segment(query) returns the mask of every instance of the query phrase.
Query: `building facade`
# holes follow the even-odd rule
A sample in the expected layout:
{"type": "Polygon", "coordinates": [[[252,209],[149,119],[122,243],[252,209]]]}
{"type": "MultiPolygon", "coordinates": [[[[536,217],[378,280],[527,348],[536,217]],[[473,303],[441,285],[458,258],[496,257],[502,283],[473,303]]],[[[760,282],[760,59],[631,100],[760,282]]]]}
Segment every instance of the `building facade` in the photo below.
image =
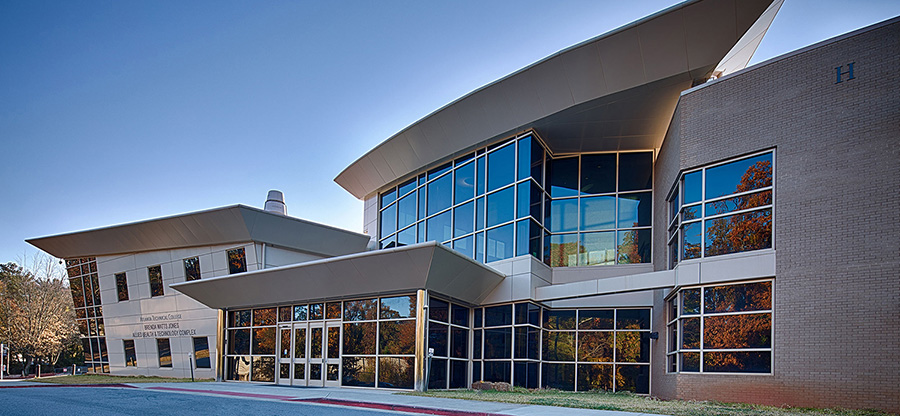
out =
{"type": "Polygon", "coordinates": [[[782,2],[689,1],[561,52],[457,100],[399,132],[346,168],[335,181],[364,202],[364,235],[241,206],[34,240],[29,242],[67,261],[88,351],[100,372],[181,375],[189,365],[223,380],[295,385],[422,389],[467,388],[475,381],[500,381],[527,388],[626,391],[666,398],[732,401],[799,406],[837,406],[900,411],[898,348],[900,280],[900,101],[896,93],[900,79],[900,19],[894,19],[743,69],[782,2]]]}

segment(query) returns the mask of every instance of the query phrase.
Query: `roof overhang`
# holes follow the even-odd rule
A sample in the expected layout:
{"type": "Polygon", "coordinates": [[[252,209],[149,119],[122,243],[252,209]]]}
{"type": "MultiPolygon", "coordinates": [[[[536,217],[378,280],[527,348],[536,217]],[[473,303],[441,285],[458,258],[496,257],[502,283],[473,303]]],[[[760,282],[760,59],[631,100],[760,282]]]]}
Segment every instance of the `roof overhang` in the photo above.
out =
{"type": "Polygon", "coordinates": [[[723,69],[718,66],[725,61],[728,72],[740,69],[746,64],[784,0],[693,0],[678,5],[562,51],[465,96],[423,118],[385,141],[349,166],[334,179],[337,183],[358,198],[363,199],[386,186],[417,172],[487,144],[529,129],[535,129],[554,153],[658,148],[662,142],[680,93],[723,69]]]}
{"type": "Polygon", "coordinates": [[[25,240],[29,243],[58,258],[93,257],[107,255],[248,242],[252,241],[266,243],[324,256],[337,256],[364,251],[369,243],[370,236],[292,217],[286,216],[242,205],[234,205],[225,207],[162,218],[83,231],[25,240]]]}
{"type": "Polygon", "coordinates": [[[174,284],[171,287],[207,306],[216,309],[229,309],[334,299],[344,299],[412,292],[419,289],[427,289],[472,304],[478,304],[504,279],[504,275],[493,269],[434,242],[356,254],[281,267],[174,284]]]}

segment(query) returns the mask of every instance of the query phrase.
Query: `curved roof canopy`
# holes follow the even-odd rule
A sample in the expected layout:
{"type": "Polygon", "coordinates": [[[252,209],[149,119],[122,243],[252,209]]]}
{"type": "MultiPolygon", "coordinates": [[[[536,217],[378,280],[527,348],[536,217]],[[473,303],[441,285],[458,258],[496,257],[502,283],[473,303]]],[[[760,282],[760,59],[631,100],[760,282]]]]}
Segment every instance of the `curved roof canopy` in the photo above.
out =
{"type": "Polygon", "coordinates": [[[235,205],[214,209],[90,230],[25,240],[31,244],[58,258],[93,257],[97,256],[246,242],[253,241],[267,243],[324,256],[336,256],[365,251],[370,236],[242,205],[235,205]]]}
{"type": "Polygon", "coordinates": [[[784,0],[693,0],[675,6],[560,52],[469,94],[427,116],[391,137],[350,165],[334,179],[337,183],[361,200],[391,183],[481,146],[528,129],[535,129],[555,154],[575,152],[652,149],[660,146],[681,92],[719,72],[725,73],[743,69],[784,0]]]}
{"type": "Polygon", "coordinates": [[[407,293],[420,289],[428,289],[473,304],[478,304],[504,279],[504,275],[434,241],[391,249],[380,250],[268,269],[174,284],[171,287],[211,308],[224,309],[347,298],[407,293]]]}

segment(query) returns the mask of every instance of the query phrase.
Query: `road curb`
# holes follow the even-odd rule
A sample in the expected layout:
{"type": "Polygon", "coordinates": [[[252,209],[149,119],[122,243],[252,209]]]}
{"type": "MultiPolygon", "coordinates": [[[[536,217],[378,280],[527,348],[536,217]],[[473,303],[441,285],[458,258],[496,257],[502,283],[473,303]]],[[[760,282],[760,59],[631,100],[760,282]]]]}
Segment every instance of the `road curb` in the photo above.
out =
{"type": "Polygon", "coordinates": [[[395,411],[433,415],[450,416],[505,416],[495,413],[476,412],[444,409],[428,407],[366,402],[337,399],[319,398],[312,398],[310,399],[292,399],[287,401],[345,406],[395,411]]]}

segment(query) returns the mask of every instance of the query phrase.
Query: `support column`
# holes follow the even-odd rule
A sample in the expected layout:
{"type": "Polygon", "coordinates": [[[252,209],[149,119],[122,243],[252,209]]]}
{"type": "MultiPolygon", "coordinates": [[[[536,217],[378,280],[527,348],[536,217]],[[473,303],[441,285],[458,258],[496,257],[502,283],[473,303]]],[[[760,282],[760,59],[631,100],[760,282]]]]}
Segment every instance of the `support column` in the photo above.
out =
{"type": "Polygon", "coordinates": [[[215,372],[216,376],[215,378],[217,382],[224,381],[225,361],[224,357],[225,355],[226,323],[226,312],[223,308],[218,310],[217,318],[215,362],[216,369],[215,372]]]}
{"type": "Polygon", "coordinates": [[[414,379],[414,385],[415,391],[425,391],[427,387],[426,371],[426,367],[427,353],[426,355],[427,337],[426,325],[428,319],[426,306],[427,290],[417,290],[417,296],[416,319],[416,332],[414,379]]]}

